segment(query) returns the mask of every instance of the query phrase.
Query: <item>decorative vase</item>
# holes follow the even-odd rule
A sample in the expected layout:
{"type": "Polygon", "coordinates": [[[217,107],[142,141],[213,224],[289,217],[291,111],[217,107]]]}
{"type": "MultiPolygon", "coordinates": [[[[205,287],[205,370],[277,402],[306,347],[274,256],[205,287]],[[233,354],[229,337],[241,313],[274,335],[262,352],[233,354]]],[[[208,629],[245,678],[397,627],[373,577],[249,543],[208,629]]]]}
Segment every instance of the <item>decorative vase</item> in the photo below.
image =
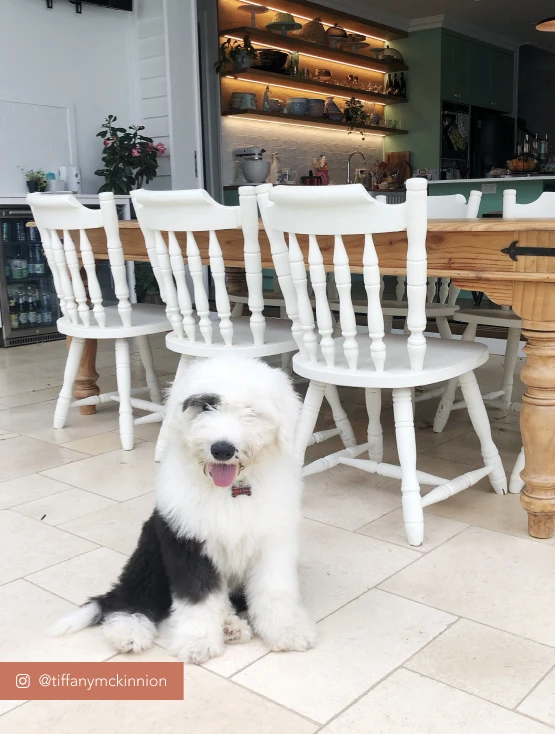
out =
{"type": "Polygon", "coordinates": [[[243,72],[247,70],[251,67],[251,59],[249,55],[244,51],[243,51],[233,58],[233,72],[243,72]]]}

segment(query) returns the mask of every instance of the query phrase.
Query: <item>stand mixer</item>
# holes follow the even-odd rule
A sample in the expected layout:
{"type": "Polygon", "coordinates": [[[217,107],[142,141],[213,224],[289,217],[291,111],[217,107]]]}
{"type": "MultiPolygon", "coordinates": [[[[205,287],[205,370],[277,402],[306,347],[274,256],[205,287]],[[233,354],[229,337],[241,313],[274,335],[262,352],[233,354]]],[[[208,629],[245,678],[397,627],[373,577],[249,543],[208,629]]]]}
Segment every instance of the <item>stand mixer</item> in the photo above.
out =
{"type": "Polygon", "coordinates": [[[267,152],[260,146],[254,145],[250,146],[237,148],[233,151],[233,157],[235,164],[235,179],[233,183],[237,185],[259,184],[265,182],[268,176],[270,169],[270,161],[263,161],[263,153],[267,152]]]}

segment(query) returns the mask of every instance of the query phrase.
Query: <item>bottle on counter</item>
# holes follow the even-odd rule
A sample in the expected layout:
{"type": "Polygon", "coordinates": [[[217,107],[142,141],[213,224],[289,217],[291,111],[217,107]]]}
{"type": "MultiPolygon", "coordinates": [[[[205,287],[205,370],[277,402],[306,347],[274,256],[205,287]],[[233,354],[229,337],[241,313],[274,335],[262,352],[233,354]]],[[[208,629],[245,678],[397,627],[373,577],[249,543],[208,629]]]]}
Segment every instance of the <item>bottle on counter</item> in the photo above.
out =
{"type": "Polygon", "coordinates": [[[393,96],[401,97],[400,93],[401,89],[399,79],[397,73],[394,74],[393,89],[393,96]]]}
{"type": "Polygon", "coordinates": [[[53,316],[52,309],[50,303],[50,297],[48,293],[42,293],[40,300],[41,300],[40,313],[41,324],[51,324],[53,321],[53,316]]]}
{"type": "Polygon", "coordinates": [[[385,87],[385,94],[390,96],[392,95],[393,81],[392,83],[391,73],[389,73],[387,77],[387,79],[385,87]]]}
{"type": "Polygon", "coordinates": [[[281,165],[277,151],[272,154],[272,159],[269,176],[270,182],[274,185],[281,183],[281,165]]]}
{"type": "Polygon", "coordinates": [[[530,152],[530,143],[529,136],[528,133],[525,137],[523,148],[523,154],[527,156],[530,152]]]}

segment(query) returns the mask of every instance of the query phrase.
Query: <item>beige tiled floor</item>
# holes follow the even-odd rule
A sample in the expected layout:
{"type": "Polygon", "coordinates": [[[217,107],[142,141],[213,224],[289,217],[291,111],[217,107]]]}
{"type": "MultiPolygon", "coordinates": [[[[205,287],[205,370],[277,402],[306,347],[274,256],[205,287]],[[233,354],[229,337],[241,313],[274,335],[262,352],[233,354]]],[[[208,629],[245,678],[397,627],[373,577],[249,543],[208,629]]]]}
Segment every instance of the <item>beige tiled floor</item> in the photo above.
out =
{"type": "MultiPolygon", "coordinates": [[[[301,581],[306,603],[319,628],[318,647],[307,653],[270,653],[256,637],[246,645],[228,645],[224,655],[198,668],[186,666],[184,702],[39,702],[0,701],[0,732],[8,734],[72,734],[176,732],[191,734],[309,734],[320,731],[332,734],[542,734],[555,730],[555,539],[538,542],[527,537],[525,516],[517,496],[496,496],[486,481],[426,510],[426,541],[420,549],[408,548],[403,531],[399,482],[341,467],[307,479],[302,537],[301,581]]],[[[168,660],[163,629],[155,648],[139,656],[115,655],[96,628],[61,640],[47,637],[44,630],[63,613],[109,587],[134,548],[141,525],[153,509],[154,447],[159,425],[137,426],[137,445],[132,453],[119,449],[117,405],[100,406],[97,416],[82,417],[74,410],[64,431],[51,429],[53,408],[62,375],[65,347],[62,342],[0,351],[0,660],[75,661],[168,660]]],[[[465,410],[454,413],[443,435],[430,430],[436,402],[417,404],[417,440],[421,470],[453,478],[480,464],[479,448],[465,410]]],[[[517,417],[488,409],[496,441],[509,470],[521,446],[517,417]]],[[[364,436],[364,399],[355,391],[341,392],[358,436],[364,436]]],[[[115,388],[113,352],[102,344],[98,361],[102,390],[115,388]]],[[[385,460],[396,460],[390,397],[384,394],[385,460]]],[[[154,346],[157,372],[166,378],[173,373],[178,359],[164,351],[161,340],[154,346]]],[[[483,389],[493,389],[501,375],[501,359],[494,358],[478,372],[483,389]]],[[[144,384],[136,354],[132,358],[134,384],[144,384]]],[[[310,450],[313,458],[332,449],[316,445],[310,450]]]]}

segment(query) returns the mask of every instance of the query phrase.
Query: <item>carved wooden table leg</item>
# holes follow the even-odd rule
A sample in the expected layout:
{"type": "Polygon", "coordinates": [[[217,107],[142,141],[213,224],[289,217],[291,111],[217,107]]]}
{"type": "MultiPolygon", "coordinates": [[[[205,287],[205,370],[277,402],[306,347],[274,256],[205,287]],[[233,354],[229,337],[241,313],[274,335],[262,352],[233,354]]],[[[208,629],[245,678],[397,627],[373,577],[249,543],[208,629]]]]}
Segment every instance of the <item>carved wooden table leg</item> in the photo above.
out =
{"type": "MultiPolygon", "coordinates": [[[[85,345],[78,374],[74,384],[74,388],[73,393],[76,400],[82,399],[100,394],[100,390],[96,382],[99,377],[96,368],[97,340],[87,339],[85,345]]],[[[96,406],[92,405],[80,406],[80,413],[83,415],[92,415],[96,413],[96,406]]],[[[67,344],[68,348],[71,341],[71,337],[67,337],[67,344]]]]}
{"type": "Polygon", "coordinates": [[[526,485],[521,494],[521,504],[528,513],[529,535],[538,538],[548,538],[553,536],[555,525],[555,332],[539,332],[525,329],[522,334],[529,340],[524,349],[527,355],[527,360],[520,377],[527,387],[523,400],[521,416],[521,430],[525,453],[525,468],[521,475],[526,485]]]}

